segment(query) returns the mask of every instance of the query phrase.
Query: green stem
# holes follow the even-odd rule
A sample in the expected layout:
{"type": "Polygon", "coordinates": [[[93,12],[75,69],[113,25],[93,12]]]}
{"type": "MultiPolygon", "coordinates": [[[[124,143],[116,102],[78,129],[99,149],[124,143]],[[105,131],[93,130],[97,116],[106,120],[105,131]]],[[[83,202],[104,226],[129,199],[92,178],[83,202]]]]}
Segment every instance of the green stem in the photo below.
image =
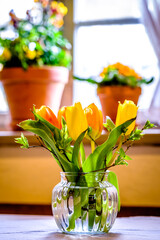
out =
{"type": "Polygon", "coordinates": [[[82,160],[80,154],[78,156],[78,164],[80,171],[82,168],[82,160]]]}
{"type": "Polygon", "coordinates": [[[91,146],[92,154],[94,152],[95,148],[95,143],[92,139],[91,142],[91,146]]]}
{"type": "Polygon", "coordinates": [[[120,138],[117,150],[115,151],[111,159],[108,164],[108,167],[110,167],[114,161],[117,156],[120,149],[123,143],[123,137],[121,134],[120,138]]]}
{"type": "Polygon", "coordinates": [[[80,150],[82,162],[83,164],[85,160],[85,152],[83,143],[81,142],[80,146],[80,150]]]}

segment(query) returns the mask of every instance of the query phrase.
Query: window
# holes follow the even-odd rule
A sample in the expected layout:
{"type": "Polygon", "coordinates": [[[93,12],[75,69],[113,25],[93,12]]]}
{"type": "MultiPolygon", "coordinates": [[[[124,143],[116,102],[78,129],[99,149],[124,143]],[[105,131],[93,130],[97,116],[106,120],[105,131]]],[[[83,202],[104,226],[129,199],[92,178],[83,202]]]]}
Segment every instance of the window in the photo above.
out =
{"type": "MultiPolygon", "coordinates": [[[[154,51],[143,26],[140,21],[139,0],[73,0],[74,14],[74,33],[73,64],[74,74],[83,77],[95,76],[100,73],[104,66],[119,61],[132,67],[143,76],[148,79],[152,76],[155,76],[155,80],[150,86],[143,86],[142,93],[139,102],[140,107],[143,109],[148,109],[155,91],[158,79],[158,73],[157,60],[154,51]]],[[[84,106],[94,102],[100,107],[100,103],[96,93],[96,86],[86,83],[74,81],[73,86],[73,102],[81,101],[84,106]]],[[[34,0],[13,0],[6,0],[0,10],[0,25],[2,25],[9,20],[8,12],[13,8],[19,17],[23,16],[27,9],[31,8],[33,4],[34,0]]],[[[0,85],[0,112],[7,112],[8,108],[1,84],[0,85]]],[[[71,15],[71,5],[72,1],[64,1],[68,6],[69,10],[68,14],[71,15]]],[[[73,31],[69,28],[66,32],[71,35],[73,31]]],[[[71,19],[69,19],[69,26],[71,23],[71,19]]]]}
{"type": "MultiPolygon", "coordinates": [[[[158,80],[158,74],[157,59],[144,27],[140,21],[140,14],[138,0],[91,0],[74,0],[74,21],[75,25],[74,36],[74,74],[78,76],[87,78],[88,77],[98,75],[105,66],[119,61],[134,68],[139,74],[148,79],[153,76],[155,77],[155,81],[148,86],[142,86],[142,94],[139,101],[139,105],[141,109],[148,109],[151,103],[158,80]]],[[[81,101],[84,107],[94,101],[100,108],[100,103],[96,93],[96,86],[86,83],[74,81],[74,90],[73,94],[74,98],[74,102],[81,101]]]]}

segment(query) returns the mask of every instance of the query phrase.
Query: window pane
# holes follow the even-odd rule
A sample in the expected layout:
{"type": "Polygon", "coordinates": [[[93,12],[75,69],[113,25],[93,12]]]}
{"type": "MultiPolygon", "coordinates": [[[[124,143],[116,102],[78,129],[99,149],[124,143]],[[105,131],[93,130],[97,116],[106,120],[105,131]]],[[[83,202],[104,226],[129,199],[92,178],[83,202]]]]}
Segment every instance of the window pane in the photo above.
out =
{"type": "Polygon", "coordinates": [[[4,112],[8,111],[7,101],[6,101],[4,92],[0,81],[0,112],[4,112]]]}
{"type": "Polygon", "coordinates": [[[134,17],[139,17],[140,15],[138,4],[138,0],[86,0],[74,0],[74,21],[76,22],[96,20],[109,19],[121,18],[134,17]]]}
{"type": "Polygon", "coordinates": [[[26,10],[31,9],[34,3],[34,0],[4,0],[6,1],[0,0],[0,25],[2,25],[10,20],[9,13],[11,9],[13,9],[17,16],[21,18],[24,18],[25,16],[26,10]]]}
{"type": "MultiPolygon", "coordinates": [[[[158,76],[157,60],[152,47],[149,41],[143,25],[139,24],[133,25],[119,25],[101,26],[79,27],[75,35],[74,58],[74,74],[82,77],[86,77],[95,76],[99,74],[106,65],[111,64],[116,62],[120,62],[133,68],[140,74],[144,77],[149,78],[154,75],[158,76]]],[[[91,86],[91,84],[74,81],[74,101],[83,101],[84,105],[94,102],[100,106],[99,100],[96,94],[96,86],[91,86]]],[[[157,79],[155,82],[148,87],[148,86],[143,87],[143,91],[140,100],[139,105],[144,109],[148,108],[150,104],[155,88],[157,79]]]]}

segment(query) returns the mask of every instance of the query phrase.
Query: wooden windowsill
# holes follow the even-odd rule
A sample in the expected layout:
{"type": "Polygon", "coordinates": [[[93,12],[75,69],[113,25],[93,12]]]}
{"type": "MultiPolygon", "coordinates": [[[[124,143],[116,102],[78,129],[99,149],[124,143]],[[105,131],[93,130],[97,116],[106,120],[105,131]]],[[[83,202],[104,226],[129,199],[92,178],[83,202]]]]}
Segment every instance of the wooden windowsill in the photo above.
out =
{"type": "MultiPolygon", "coordinates": [[[[2,193],[0,196],[0,204],[50,204],[51,194],[53,188],[60,180],[60,176],[59,172],[61,171],[57,163],[49,152],[41,148],[32,148],[31,151],[25,149],[21,149],[19,144],[14,143],[14,138],[20,136],[20,132],[0,131],[0,169],[1,175],[0,188],[2,193]]],[[[160,158],[160,129],[154,129],[146,131],[146,134],[141,141],[135,142],[133,147],[129,151],[129,156],[134,160],[129,162],[129,166],[118,166],[114,168],[114,172],[117,174],[119,182],[122,206],[131,207],[129,206],[140,207],[160,207],[160,198],[158,189],[160,188],[160,180],[159,182],[160,170],[158,167],[160,158]]],[[[35,145],[39,143],[35,136],[25,131],[24,134],[28,138],[30,145],[35,145]]],[[[91,150],[89,142],[85,141],[85,147],[86,157],[90,154],[91,150]]],[[[107,134],[103,134],[97,142],[99,145],[106,140],[107,134]]]]}
{"type": "MultiPolygon", "coordinates": [[[[152,130],[147,130],[143,133],[145,133],[143,137],[140,141],[137,141],[133,144],[136,145],[160,145],[160,129],[150,129],[152,130]]],[[[0,131],[0,145],[12,145],[20,147],[14,142],[14,138],[18,137],[21,135],[21,131],[0,131]]],[[[28,132],[24,132],[24,135],[27,136],[28,139],[30,144],[38,144],[38,141],[36,137],[32,134],[28,132]]],[[[107,133],[103,132],[103,133],[100,138],[97,141],[96,140],[97,144],[102,144],[107,138],[107,133]]],[[[85,144],[89,144],[89,141],[87,140],[84,141],[85,144]]]]}

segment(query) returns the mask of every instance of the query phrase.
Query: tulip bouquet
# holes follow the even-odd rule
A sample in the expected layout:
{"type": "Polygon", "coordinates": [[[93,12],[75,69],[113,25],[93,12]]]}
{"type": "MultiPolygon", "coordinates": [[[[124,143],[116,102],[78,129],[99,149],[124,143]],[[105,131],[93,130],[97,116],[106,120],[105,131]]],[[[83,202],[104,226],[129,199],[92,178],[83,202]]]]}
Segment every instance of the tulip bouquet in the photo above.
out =
{"type": "MultiPolygon", "coordinates": [[[[67,174],[67,182],[74,182],[75,186],[81,182],[85,186],[91,187],[95,186],[95,181],[89,177],[90,173],[102,173],[101,178],[96,180],[100,183],[103,179],[102,175],[110,168],[117,165],[128,165],[127,160],[131,159],[126,153],[133,141],[138,140],[142,137],[142,133],[144,129],[152,128],[154,125],[147,121],[145,125],[142,129],[135,128],[135,121],[138,107],[131,101],[125,100],[124,104],[119,103],[117,115],[116,124],[114,124],[110,118],[106,116],[106,123],[103,124],[103,119],[101,110],[98,109],[94,103],[83,109],[80,103],[75,103],[74,106],[63,107],[59,110],[57,118],[49,107],[43,106],[39,109],[32,108],[35,120],[25,120],[18,125],[23,129],[31,132],[37,135],[42,146],[50,152],[64,173],[75,173],[77,174],[67,174]],[[108,130],[109,134],[105,142],[100,145],[96,144],[96,140],[101,134],[103,126],[108,130]],[[83,138],[87,138],[91,143],[91,154],[86,158],[83,142],[83,138]]],[[[74,205],[74,211],[69,218],[69,224],[67,230],[70,231],[75,228],[75,222],[79,217],[84,220],[86,216],[83,212],[88,202],[87,193],[85,189],[82,189],[81,194],[81,200],[80,202],[76,187],[74,194],[75,194],[74,205]]],[[[99,222],[101,218],[101,226],[107,217],[106,212],[102,213],[101,210],[100,202],[95,205],[96,210],[89,216],[89,226],[91,230],[94,221],[99,222]],[[98,211],[97,219],[95,221],[95,216],[98,211]]],[[[22,144],[22,148],[30,148],[27,138],[22,134],[20,138],[16,138],[16,142],[22,144]]],[[[113,184],[118,189],[118,184],[116,176],[113,172],[109,172],[109,182],[113,184]]],[[[58,200],[53,204],[58,205],[61,200],[58,200]]],[[[105,205],[102,206],[105,210],[105,205]]]]}

